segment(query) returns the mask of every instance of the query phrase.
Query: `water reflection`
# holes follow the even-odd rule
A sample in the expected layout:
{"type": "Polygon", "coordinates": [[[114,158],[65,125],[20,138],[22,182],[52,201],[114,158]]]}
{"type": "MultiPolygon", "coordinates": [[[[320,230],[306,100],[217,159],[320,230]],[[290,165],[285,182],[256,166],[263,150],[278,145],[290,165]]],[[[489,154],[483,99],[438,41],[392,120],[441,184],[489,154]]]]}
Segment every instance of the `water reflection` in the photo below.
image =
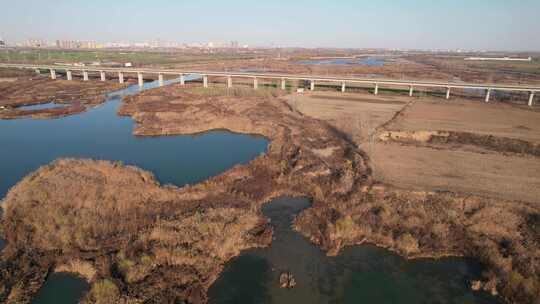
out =
{"type": "MultiPolygon", "coordinates": [[[[179,186],[196,183],[223,172],[237,164],[246,163],[266,151],[269,142],[263,137],[231,133],[226,131],[215,131],[189,136],[137,137],[132,135],[133,121],[130,117],[120,117],[116,114],[121,101],[122,96],[137,93],[141,90],[157,87],[159,83],[155,81],[144,84],[143,88],[134,85],[122,90],[108,94],[108,99],[106,103],[85,113],[51,120],[18,119],[14,120],[0,120],[0,141],[2,145],[0,152],[0,198],[4,197],[10,188],[32,171],[58,158],[68,157],[100,159],[118,161],[137,166],[154,173],[160,182],[173,184],[179,186]]],[[[87,284],[81,279],[69,274],[53,274],[48,277],[33,303],[52,303],[59,304],[76,303],[88,288],[87,284]]],[[[192,75],[185,80],[196,80],[200,75],[192,75]]],[[[5,247],[5,241],[0,238],[0,250],[5,247]]],[[[180,79],[174,79],[165,82],[172,85],[180,79]]]]}
{"type": "Polygon", "coordinates": [[[270,248],[250,250],[231,262],[209,291],[210,303],[216,304],[235,303],[417,303],[498,303],[498,300],[485,293],[472,292],[467,283],[480,275],[480,266],[470,260],[456,258],[437,260],[428,259],[408,261],[386,250],[372,246],[356,246],[346,249],[338,257],[328,257],[319,249],[298,233],[291,229],[292,220],[299,211],[309,206],[309,201],[305,199],[280,198],[264,206],[263,213],[271,219],[275,233],[275,237],[270,248]],[[291,289],[280,288],[278,283],[280,272],[291,271],[298,285],[291,289]]]}
{"type": "Polygon", "coordinates": [[[17,107],[18,110],[26,110],[24,111],[33,110],[38,110],[49,109],[65,107],[65,105],[59,104],[57,104],[53,102],[48,102],[50,103],[46,103],[31,105],[17,107]]]}
{"type": "MultiPolygon", "coordinates": [[[[87,112],[58,119],[46,120],[21,119],[15,120],[0,120],[0,141],[2,145],[0,152],[0,198],[5,196],[8,190],[25,176],[39,167],[61,157],[87,158],[120,161],[130,165],[134,165],[153,172],[160,182],[173,184],[179,186],[196,183],[225,171],[236,164],[245,163],[266,151],[268,143],[266,139],[251,135],[235,134],[225,131],[214,131],[191,136],[138,137],[131,135],[134,123],[130,117],[120,117],[116,114],[121,101],[122,96],[139,92],[139,87],[135,85],[110,94],[106,103],[87,112]]],[[[158,81],[145,84],[144,89],[152,88],[158,85],[158,81]]],[[[179,80],[171,80],[166,83],[172,83],[179,80]]],[[[198,77],[193,75],[189,80],[198,77]]]]}
{"type": "Polygon", "coordinates": [[[33,300],[32,299],[32,304],[74,304],[78,303],[84,293],[88,291],[90,286],[85,279],[66,273],[54,273],[48,277],[48,278],[33,300]]]}

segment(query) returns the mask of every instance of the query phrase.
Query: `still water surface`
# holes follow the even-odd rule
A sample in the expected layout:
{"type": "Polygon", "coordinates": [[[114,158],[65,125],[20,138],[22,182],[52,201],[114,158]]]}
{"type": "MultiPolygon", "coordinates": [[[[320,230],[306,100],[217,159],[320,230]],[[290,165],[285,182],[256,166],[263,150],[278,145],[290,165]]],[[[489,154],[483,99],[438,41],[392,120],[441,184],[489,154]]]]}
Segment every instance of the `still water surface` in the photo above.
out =
{"type": "Polygon", "coordinates": [[[497,299],[485,293],[473,292],[469,287],[468,282],[479,277],[481,269],[479,265],[468,259],[449,258],[439,260],[425,259],[408,261],[384,249],[366,245],[347,248],[338,257],[328,257],[317,247],[290,227],[296,214],[310,205],[309,200],[298,198],[282,198],[275,200],[264,206],[263,211],[264,215],[270,218],[274,229],[274,240],[269,248],[249,250],[229,263],[222,274],[209,290],[210,304],[276,303],[285,304],[308,303],[312,304],[321,303],[438,303],[475,304],[499,303],[497,299]],[[298,285],[291,289],[279,288],[279,275],[286,271],[292,273],[298,285]]]}
{"type": "Polygon", "coordinates": [[[78,303],[81,296],[89,290],[90,286],[86,280],[68,273],[53,273],[48,278],[42,287],[38,292],[32,302],[33,304],[37,303],[46,304],[44,303],[59,304],[78,303]]]}
{"type": "MultiPolygon", "coordinates": [[[[32,119],[0,120],[0,141],[2,145],[0,152],[0,198],[4,197],[8,190],[26,175],[41,166],[61,157],[87,158],[120,161],[130,165],[134,165],[153,172],[160,182],[173,184],[179,186],[196,183],[225,171],[236,164],[245,163],[261,154],[266,152],[268,142],[265,138],[251,135],[235,134],[225,131],[215,131],[189,136],[136,137],[131,134],[135,123],[128,117],[121,117],[116,114],[123,95],[132,94],[139,92],[137,85],[111,94],[106,103],[85,113],[57,119],[32,119]]],[[[145,89],[155,87],[156,83],[145,83],[145,89]]]]}
{"type": "MultiPolygon", "coordinates": [[[[291,222],[295,215],[310,204],[307,199],[281,198],[267,204],[263,211],[272,221],[276,233],[271,248],[249,250],[228,264],[224,272],[211,288],[209,294],[211,303],[480,303],[497,303],[497,299],[482,293],[474,293],[468,287],[468,281],[479,276],[480,266],[469,260],[455,259],[407,261],[385,250],[371,246],[358,246],[347,249],[337,257],[326,257],[323,252],[291,228],[291,222]],[[281,271],[291,271],[298,284],[293,290],[278,288],[278,277],[281,271]]],[[[83,114],[53,120],[34,120],[28,119],[0,121],[0,142],[4,143],[0,153],[0,197],[4,196],[7,190],[27,174],[59,157],[79,157],[122,161],[153,172],[162,183],[171,183],[179,186],[189,183],[195,183],[222,172],[239,163],[244,163],[266,151],[268,143],[264,138],[221,131],[208,132],[197,136],[145,137],[140,138],[132,136],[133,120],[116,115],[121,96],[138,92],[138,88],[133,86],[111,95],[107,103],[83,114]]],[[[73,275],[62,273],[51,274],[34,299],[33,304],[60,304],[77,303],[89,288],[88,283],[73,275]]],[[[156,86],[156,82],[145,84],[145,89],[156,86]]]]}
{"type": "Polygon", "coordinates": [[[33,105],[23,106],[17,107],[17,110],[26,110],[24,111],[31,110],[36,110],[49,109],[63,107],[66,105],[58,104],[57,104],[53,102],[48,102],[50,103],[37,104],[33,105]]]}
{"type": "MultiPolygon", "coordinates": [[[[268,142],[264,137],[231,133],[226,131],[214,131],[192,136],[135,137],[131,134],[135,123],[131,118],[117,116],[117,112],[122,96],[136,93],[140,91],[136,85],[111,94],[106,103],[85,113],[57,119],[36,120],[30,119],[0,120],[0,141],[2,145],[0,152],[0,199],[6,195],[7,191],[26,175],[43,165],[61,157],[87,158],[120,161],[152,171],[161,183],[169,183],[179,186],[196,183],[221,173],[237,164],[248,162],[267,150],[268,142]]],[[[52,274],[47,280],[32,303],[39,304],[52,304],[77,303],[82,294],[88,289],[88,284],[83,280],[70,274],[52,274]]],[[[157,82],[145,83],[144,89],[155,87],[157,82]]],[[[36,109],[36,105],[31,107],[25,109],[36,109]]],[[[4,246],[0,239],[0,249],[4,246]]]]}

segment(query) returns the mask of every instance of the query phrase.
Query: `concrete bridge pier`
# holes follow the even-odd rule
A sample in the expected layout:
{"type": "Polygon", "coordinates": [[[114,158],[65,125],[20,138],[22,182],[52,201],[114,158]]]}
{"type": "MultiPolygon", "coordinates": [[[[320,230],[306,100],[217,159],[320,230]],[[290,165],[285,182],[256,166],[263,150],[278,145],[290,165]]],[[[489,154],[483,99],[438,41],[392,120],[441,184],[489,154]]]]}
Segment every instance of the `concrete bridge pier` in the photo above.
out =
{"type": "Polygon", "coordinates": [[[83,81],[88,81],[89,77],[88,75],[88,71],[83,71],[83,81]]]}
{"type": "Polygon", "coordinates": [[[204,88],[208,88],[208,77],[207,75],[203,75],[203,86],[204,88]]]}
{"type": "Polygon", "coordinates": [[[378,91],[379,87],[378,88],[378,83],[375,83],[374,94],[377,95],[378,95],[378,91]]]}
{"type": "Polygon", "coordinates": [[[233,86],[232,82],[232,78],[231,76],[227,76],[227,88],[232,88],[233,86]]]}
{"type": "Polygon", "coordinates": [[[139,87],[143,87],[144,85],[143,74],[140,72],[137,73],[138,79],[138,83],[139,87]]]}
{"type": "Polygon", "coordinates": [[[486,103],[489,102],[491,93],[491,89],[487,89],[486,92],[485,101],[486,103]]]}
{"type": "Polygon", "coordinates": [[[123,84],[124,82],[124,76],[123,72],[118,72],[118,75],[119,83],[123,84]]]}
{"type": "Polygon", "coordinates": [[[66,70],[66,74],[67,80],[71,81],[72,79],[72,72],[70,70],[66,70]]]}
{"type": "Polygon", "coordinates": [[[161,88],[164,84],[164,81],[163,74],[159,73],[161,74],[158,74],[158,79],[159,85],[161,88]]]}
{"type": "Polygon", "coordinates": [[[310,82],[310,90],[313,91],[315,90],[315,82],[316,81],[312,80],[310,82]]]}
{"type": "Polygon", "coordinates": [[[413,95],[413,91],[414,89],[412,85],[410,86],[409,87],[409,97],[412,97],[413,95]]]}
{"type": "Polygon", "coordinates": [[[447,100],[450,99],[450,87],[447,87],[446,94],[446,98],[447,100]]]}
{"type": "Polygon", "coordinates": [[[286,88],[286,82],[285,78],[281,78],[281,90],[285,90],[286,88]]]}
{"type": "Polygon", "coordinates": [[[529,95],[528,106],[532,107],[533,105],[533,104],[535,93],[534,91],[531,91],[529,95]]]}
{"type": "Polygon", "coordinates": [[[341,92],[344,93],[346,89],[346,85],[345,82],[342,82],[341,87],[341,92]]]}
{"type": "Polygon", "coordinates": [[[258,89],[258,80],[255,76],[253,79],[253,87],[254,89],[258,89]]]}
{"type": "Polygon", "coordinates": [[[56,78],[56,73],[54,69],[51,69],[50,72],[51,79],[55,80],[56,78]]]}
{"type": "Polygon", "coordinates": [[[106,81],[106,73],[104,71],[100,71],[100,77],[101,81],[106,81]]]}

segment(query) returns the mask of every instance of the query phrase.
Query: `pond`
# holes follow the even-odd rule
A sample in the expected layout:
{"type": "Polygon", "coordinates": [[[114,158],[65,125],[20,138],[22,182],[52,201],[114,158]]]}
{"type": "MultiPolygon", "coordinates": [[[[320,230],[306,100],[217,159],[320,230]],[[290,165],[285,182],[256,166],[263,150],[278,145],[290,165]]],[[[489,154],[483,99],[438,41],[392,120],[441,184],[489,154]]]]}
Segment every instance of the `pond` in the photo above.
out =
{"type": "MultiPolygon", "coordinates": [[[[122,96],[139,92],[138,86],[131,86],[125,89],[112,93],[104,104],[87,112],[57,119],[43,120],[24,119],[12,120],[0,120],[0,141],[2,145],[0,152],[0,198],[4,197],[10,188],[26,175],[58,158],[68,157],[97,159],[119,161],[151,171],[161,183],[169,183],[178,186],[194,184],[221,173],[238,164],[246,163],[267,151],[268,141],[260,136],[237,134],[226,131],[212,131],[191,136],[138,137],[132,135],[134,123],[131,118],[118,116],[117,112],[122,96]]],[[[87,283],[82,284],[80,279],[70,274],[51,274],[33,302],[37,304],[52,303],[77,303],[82,294],[88,289],[87,283]]],[[[144,89],[156,87],[158,82],[145,83],[144,89]]],[[[6,245],[0,239],[0,249],[6,245]]],[[[186,79],[194,79],[199,76],[192,76],[186,79]]],[[[168,85],[178,80],[167,81],[168,85]]]]}
{"type": "MultiPolygon", "coordinates": [[[[469,280],[480,278],[481,267],[473,261],[465,259],[419,260],[408,261],[386,250],[372,246],[357,246],[346,249],[337,257],[328,257],[317,247],[291,228],[292,219],[302,210],[310,206],[310,201],[306,199],[280,198],[269,203],[263,207],[263,214],[270,218],[275,231],[273,243],[269,248],[248,250],[227,264],[225,270],[209,291],[210,303],[479,303],[498,303],[499,300],[484,293],[474,292],[469,289],[469,280]],[[292,289],[281,289],[278,283],[281,272],[290,272],[298,284],[292,289]]],[[[169,183],[179,186],[196,183],[225,171],[236,164],[248,162],[267,150],[268,141],[261,137],[237,134],[224,131],[214,131],[192,136],[137,137],[131,135],[135,123],[129,118],[116,116],[123,95],[140,91],[135,85],[110,95],[106,103],[85,113],[58,119],[46,120],[25,119],[0,121],[0,141],[4,143],[0,153],[0,197],[27,174],[59,157],[79,157],[120,161],[152,171],[162,183],[169,183]]],[[[89,288],[88,283],[72,274],[52,273],[33,300],[34,304],[55,303],[76,303],[89,288]]],[[[155,87],[157,82],[145,83],[145,88],[155,87]]]]}
{"type": "Polygon", "coordinates": [[[90,286],[86,280],[68,273],[54,273],[48,277],[48,278],[33,300],[31,304],[49,304],[72,303],[78,303],[82,296],[89,290],[90,286]]]}
{"type": "MultiPolygon", "coordinates": [[[[161,183],[169,183],[179,186],[196,183],[223,172],[237,164],[245,163],[266,152],[268,141],[260,136],[237,134],[226,131],[212,131],[191,136],[138,137],[132,135],[134,123],[130,117],[119,117],[117,112],[122,96],[140,91],[136,85],[126,89],[110,94],[106,103],[87,112],[58,119],[42,120],[27,119],[7,120],[0,120],[0,141],[2,145],[0,152],[0,197],[4,197],[9,189],[26,175],[43,165],[62,157],[86,158],[121,161],[129,165],[134,165],[153,172],[161,183]]],[[[146,88],[156,87],[156,82],[144,84],[146,88]]]]}
{"type": "Polygon", "coordinates": [[[468,281],[480,278],[481,266],[471,260],[456,258],[407,260],[384,249],[369,245],[355,246],[346,249],[336,257],[328,257],[316,246],[291,228],[294,217],[302,210],[310,206],[309,199],[284,197],[273,201],[264,206],[263,211],[264,215],[270,218],[274,231],[274,238],[269,248],[248,250],[228,264],[222,274],[209,290],[210,303],[215,304],[270,303],[379,303],[447,303],[466,304],[499,303],[499,300],[483,292],[473,292],[469,287],[468,281]],[[283,272],[292,274],[296,283],[293,288],[280,288],[279,277],[283,272]]]}

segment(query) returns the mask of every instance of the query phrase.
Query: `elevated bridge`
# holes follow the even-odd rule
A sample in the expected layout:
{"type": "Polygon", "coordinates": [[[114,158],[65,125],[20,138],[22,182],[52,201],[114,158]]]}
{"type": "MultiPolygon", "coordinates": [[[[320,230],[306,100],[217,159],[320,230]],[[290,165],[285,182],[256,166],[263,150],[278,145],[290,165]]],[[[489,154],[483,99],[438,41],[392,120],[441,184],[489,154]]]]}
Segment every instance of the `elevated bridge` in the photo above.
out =
{"type": "Polygon", "coordinates": [[[233,72],[221,72],[197,70],[148,68],[133,68],[121,67],[117,68],[94,66],[49,65],[16,64],[0,63],[0,67],[37,70],[38,74],[41,70],[49,71],[51,78],[56,80],[56,71],[65,71],[68,80],[72,80],[72,72],[77,71],[83,73],[83,80],[88,81],[88,73],[99,73],[102,81],[106,80],[107,74],[113,74],[117,76],[120,83],[124,83],[124,74],[137,74],[139,86],[143,86],[143,74],[150,74],[157,75],[160,85],[164,84],[163,75],[175,75],[180,77],[180,84],[184,84],[184,76],[190,74],[198,74],[202,76],[204,87],[208,87],[208,77],[226,77],[228,88],[233,86],[232,78],[249,78],[253,80],[253,88],[258,89],[258,79],[265,79],[280,80],[282,89],[286,89],[286,81],[309,81],[311,90],[315,90],[316,83],[336,83],[341,86],[341,91],[345,92],[347,84],[366,84],[374,86],[374,94],[378,94],[380,86],[404,87],[409,89],[409,95],[412,96],[415,88],[442,88],[446,90],[446,99],[450,99],[451,89],[476,89],[485,91],[485,101],[489,102],[492,91],[525,92],[529,93],[528,105],[532,106],[536,92],[540,92],[540,86],[534,85],[518,85],[483,83],[462,83],[438,81],[406,80],[333,76],[303,75],[271,73],[233,72]]]}

